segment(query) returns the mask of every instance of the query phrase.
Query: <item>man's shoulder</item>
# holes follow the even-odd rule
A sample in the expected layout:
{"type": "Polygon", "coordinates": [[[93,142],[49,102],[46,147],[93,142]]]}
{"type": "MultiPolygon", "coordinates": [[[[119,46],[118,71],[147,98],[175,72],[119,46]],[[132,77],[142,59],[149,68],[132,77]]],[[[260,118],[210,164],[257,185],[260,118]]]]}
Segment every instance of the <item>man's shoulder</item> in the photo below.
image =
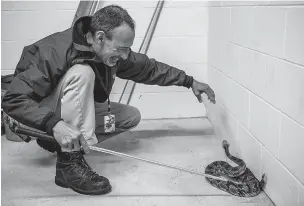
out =
{"type": "Polygon", "coordinates": [[[33,56],[34,56],[42,58],[52,58],[56,56],[56,58],[64,58],[73,41],[72,38],[72,28],[59,32],[54,33],[43,38],[29,45],[24,46],[23,51],[21,57],[21,59],[27,58],[31,58],[32,60],[33,56]]]}
{"type": "Polygon", "coordinates": [[[72,42],[72,28],[69,28],[69,29],[62,31],[54,33],[43,38],[33,44],[34,45],[42,49],[48,49],[52,48],[54,49],[58,48],[61,49],[62,47],[69,46],[72,42]]]}
{"type": "Polygon", "coordinates": [[[72,32],[70,28],[66,30],[61,32],[57,32],[43,38],[29,45],[24,46],[21,56],[16,68],[16,72],[18,73],[24,70],[25,67],[34,62],[38,63],[41,59],[50,61],[50,63],[55,62],[61,65],[65,65],[66,55],[69,48],[72,42],[72,32]]]}

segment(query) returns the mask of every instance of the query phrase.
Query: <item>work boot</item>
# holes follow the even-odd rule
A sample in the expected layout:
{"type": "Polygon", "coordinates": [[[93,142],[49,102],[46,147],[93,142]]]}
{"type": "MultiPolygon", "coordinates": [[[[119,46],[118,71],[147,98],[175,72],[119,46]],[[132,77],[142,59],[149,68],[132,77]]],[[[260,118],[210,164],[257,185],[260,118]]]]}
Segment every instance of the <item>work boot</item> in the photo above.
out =
{"type": "Polygon", "coordinates": [[[36,141],[39,146],[44,149],[52,153],[54,153],[56,150],[56,152],[60,152],[61,151],[61,147],[60,147],[59,143],[55,142],[47,141],[39,139],[36,140],[36,141]]]}
{"type": "Polygon", "coordinates": [[[70,188],[76,192],[87,195],[99,195],[108,193],[111,191],[111,187],[110,183],[108,179],[95,173],[92,169],[87,163],[84,158],[82,152],[58,152],[57,155],[56,173],[55,180],[56,185],[66,188],[70,188]]]}

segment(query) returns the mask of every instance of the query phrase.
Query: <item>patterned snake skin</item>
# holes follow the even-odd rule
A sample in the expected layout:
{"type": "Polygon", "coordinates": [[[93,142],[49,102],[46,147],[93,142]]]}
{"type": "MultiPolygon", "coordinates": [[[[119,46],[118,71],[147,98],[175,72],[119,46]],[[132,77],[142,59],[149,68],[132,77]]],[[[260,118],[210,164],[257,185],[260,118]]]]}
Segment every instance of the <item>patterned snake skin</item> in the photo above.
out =
{"type": "Polygon", "coordinates": [[[207,177],[206,179],[212,186],[236,196],[243,197],[252,197],[258,195],[262,191],[265,184],[266,183],[265,178],[265,174],[261,175],[263,176],[260,182],[247,167],[244,161],[231,155],[229,151],[229,144],[225,139],[222,144],[222,145],[228,158],[239,166],[233,167],[228,163],[224,161],[216,161],[208,165],[205,170],[205,173],[210,175],[217,176],[226,176],[228,180],[229,178],[235,182],[217,180],[207,177]]]}

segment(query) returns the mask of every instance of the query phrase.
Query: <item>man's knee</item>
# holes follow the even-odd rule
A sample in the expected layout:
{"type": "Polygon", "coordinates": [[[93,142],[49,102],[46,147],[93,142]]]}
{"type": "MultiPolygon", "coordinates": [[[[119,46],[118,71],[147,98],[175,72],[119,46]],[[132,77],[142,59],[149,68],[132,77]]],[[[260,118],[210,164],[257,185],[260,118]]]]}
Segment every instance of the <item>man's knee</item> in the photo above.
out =
{"type": "Polygon", "coordinates": [[[95,78],[95,74],[91,67],[89,65],[85,64],[77,64],[73,66],[68,70],[68,71],[67,75],[71,77],[73,78],[71,79],[78,81],[76,82],[80,82],[84,84],[94,84],[95,78]]]}
{"type": "Polygon", "coordinates": [[[132,106],[133,114],[133,119],[132,123],[133,121],[133,126],[137,126],[140,122],[141,118],[141,114],[139,110],[137,108],[133,107],[132,106]]]}
{"type": "Polygon", "coordinates": [[[76,91],[82,93],[93,93],[95,78],[95,74],[91,67],[88,65],[76,64],[68,69],[67,71],[59,82],[54,91],[47,97],[40,102],[41,107],[42,106],[46,106],[52,109],[53,111],[60,112],[61,108],[60,109],[61,105],[58,104],[63,97],[70,91],[70,95],[72,92],[72,95],[76,91]]]}
{"type": "Polygon", "coordinates": [[[141,119],[141,114],[139,110],[135,107],[131,106],[128,106],[127,109],[127,117],[124,121],[123,120],[119,126],[122,129],[131,129],[135,127],[140,123],[141,119]]]}

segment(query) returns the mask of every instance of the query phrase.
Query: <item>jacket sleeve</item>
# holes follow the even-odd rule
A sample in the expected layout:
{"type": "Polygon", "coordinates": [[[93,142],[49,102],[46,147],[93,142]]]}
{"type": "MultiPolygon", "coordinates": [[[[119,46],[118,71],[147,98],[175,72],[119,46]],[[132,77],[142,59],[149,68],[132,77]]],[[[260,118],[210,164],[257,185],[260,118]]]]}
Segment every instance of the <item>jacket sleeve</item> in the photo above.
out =
{"type": "Polygon", "coordinates": [[[132,80],[137,83],[142,83],[150,85],[169,86],[183,86],[189,88],[192,86],[193,81],[193,77],[187,75],[184,71],[168,65],[164,63],[156,61],[156,60],[147,56],[147,55],[130,51],[128,58],[124,61],[122,61],[118,64],[117,77],[124,79],[132,80]]]}
{"type": "MultiPolygon", "coordinates": [[[[54,112],[49,108],[40,106],[39,102],[44,98],[51,93],[52,83],[57,75],[51,73],[51,67],[56,67],[56,60],[49,61],[47,57],[51,55],[51,51],[44,51],[42,56],[40,51],[32,45],[31,47],[23,50],[22,56],[17,66],[19,72],[16,73],[5,94],[2,101],[2,107],[5,113],[19,122],[27,126],[44,131],[45,131],[52,136],[52,128],[61,118],[56,116],[54,112]]],[[[57,69],[52,68],[53,72],[57,69]]]]}

